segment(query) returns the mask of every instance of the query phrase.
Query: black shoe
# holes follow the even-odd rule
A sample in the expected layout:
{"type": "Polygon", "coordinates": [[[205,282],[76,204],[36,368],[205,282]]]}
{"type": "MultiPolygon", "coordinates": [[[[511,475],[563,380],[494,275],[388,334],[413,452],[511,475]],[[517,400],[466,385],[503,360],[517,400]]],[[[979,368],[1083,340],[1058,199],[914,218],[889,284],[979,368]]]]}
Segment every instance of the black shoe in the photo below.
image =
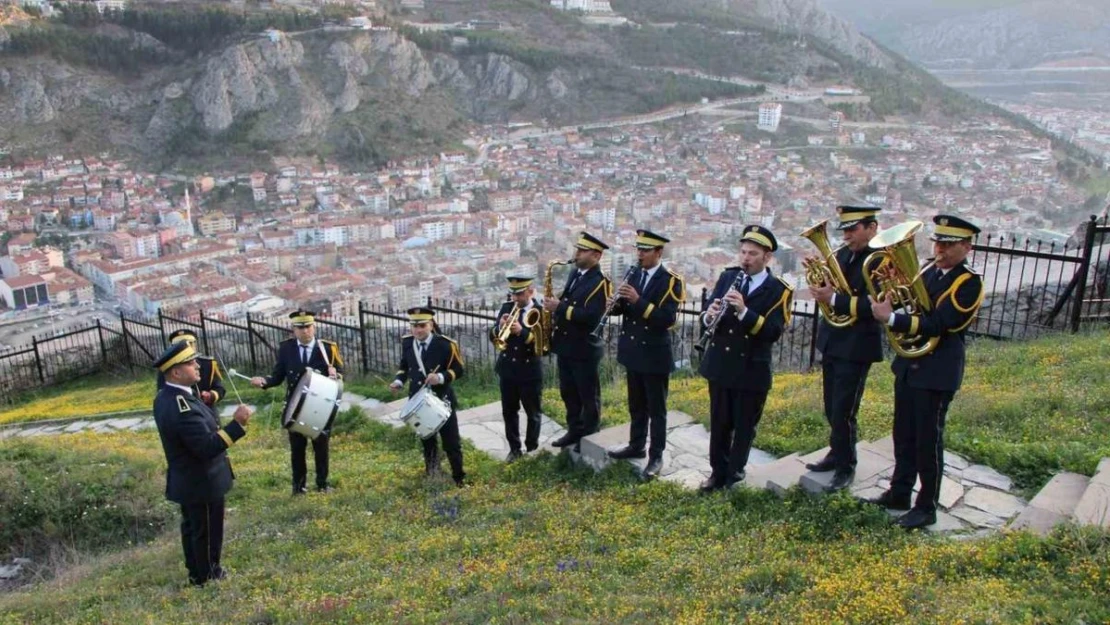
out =
{"type": "Polygon", "coordinates": [[[506,463],[511,463],[521,458],[523,455],[520,449],[512,449],[509,453],[506,459],[506,463]]]}
{"type": "Polygon", "coordinates": [[[295,485],[292,489],[292,495],[295,496],[304,495],[307,493],[307,489],[302,486],[299,487],[295,485]]]}
{"type": "Polygon", "coordinates": [[[468,486],[463,477],[459,477],[454,479],[454,482],[457,488],[464,488],[468,486]]]}
{"type": "Polygon", "coordinates": [[[743,469],[739,471],[735,472],[730,476],[726,482],[725,487],[730,488],[739,483],[743,482],[746,477],[746,473],[743,469]]]}
{"type": "Polygon", "coordinates": [[[552,446],[558,448],[566,447],[578,443],[581,437],[571,433],[567,433],[551,443],[552,446]]]}
{"type": "Polygon", "coordinates": [[[323,493],[327,493],[332,491],[333,489],[331,486],[327,485],[317,485],[316,490],[318,492],[323,493]]]}
{"type": "Polygon", "coordinates": [[[847,489],[852,483],[854,479],[854,471],[837,471],[834,475],[832,481],[823,489],[828,493],[832,493],[847,489]]]}
{"type": "Polygon", "coordinates": [[[927,511],[915,508],[897,519],[896,524],[904,529],[909,530],[922,529],[927,526],[934,525],[937,520],[935,511],[927,511]]]}
{"type": "Polygon", "coordinates": [[[525,442],[525,451],[529,453],[537,450],[539,446],[538,443],[533,443],[525,442]]]}
{"type": "Polygon", "coordinates": [[[832,471],[836,468],[835,461],[831,455],[826,455],[823,459],[815,463],[807,463],[805,466],[806,469],[813,472],[825,472],[832,471]]]}
{"type": "Polygon", "coordinates": [[[889,490],[887,490],[877,497],[866,500],[869,503],[893,510],[910,510],[911,505],[909,496],[902,497],[896,496],[889,490]]]}
{"type": "Polygon", "coordinates": [[[227,571],[218,565],[214,567],[209,579],[214,580],[225,580],[228,576],[227,571]]]}
{"type": "Polygon", "coordinates": [[[658,477],[663,467],[663,462],[661,457],[659,458],[651,458],[642,472],[641,477],[645,480],[650,480],[658,477]]]}
{"type": "Polygon", "coordinates": [[[713,476],[711,476],[699,485],[699,493],[706,494],[725,488],[725,484],[723,480],[720,480],[713,476]]]}
{"type": "Polygon", "coordinates": [[[640,459],[646,457],[646,452],[642,449],[637,449],[630,446],[626,446],[616,450],[608,452],[608,456],[613,459],[619,460],[624,459],[640,459]]]}

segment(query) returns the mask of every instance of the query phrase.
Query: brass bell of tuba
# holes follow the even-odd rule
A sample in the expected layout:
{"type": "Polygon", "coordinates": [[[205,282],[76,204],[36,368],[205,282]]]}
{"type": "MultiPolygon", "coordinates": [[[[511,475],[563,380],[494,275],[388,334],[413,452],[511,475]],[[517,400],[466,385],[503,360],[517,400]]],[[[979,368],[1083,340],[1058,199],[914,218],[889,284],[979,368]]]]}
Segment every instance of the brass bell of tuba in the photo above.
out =
{"type": "MultiPolygon", "coordinates": [[[[832,249],[826,230],[828,220],[824,220],[799,234],[813,243],[821,255],[820,259],[807,258],[803,260],[806,281],[811,286],[830,285],[839,294],[851,296],[851,288],[836,258],[836,254],[842,246],[832,249]]],[[[824,318],[832,327],[841,328],[848,327],[855,323],[856,317],[852,315],[838,315],[829,304],[819,302],[818,305],[824,318]]]]}
{"type": "MultiPolygon", "coordinates": [[[[873,262],[877,263],[870,272],[865,271],[864,276],[867,289],[872,296],[877,299],[884,294],[894,310],[905,314],[916,315],[929,313],[932,309],[932,302],[924,283],[923,274],[931,267],[932,262],[920,269],[914,238],[924,225],[919,221],[908,221],[880,232],[870,241],[869,246],[876,250],[865,260],[864,267],[871,267],[873,262]]],[[[927,355],[934,350],[939,342],[940,336],[927,339],[893,331],[890,327],[884,324],[892,349],[899,355],[906,358],[916,358],[927,355]]]]}

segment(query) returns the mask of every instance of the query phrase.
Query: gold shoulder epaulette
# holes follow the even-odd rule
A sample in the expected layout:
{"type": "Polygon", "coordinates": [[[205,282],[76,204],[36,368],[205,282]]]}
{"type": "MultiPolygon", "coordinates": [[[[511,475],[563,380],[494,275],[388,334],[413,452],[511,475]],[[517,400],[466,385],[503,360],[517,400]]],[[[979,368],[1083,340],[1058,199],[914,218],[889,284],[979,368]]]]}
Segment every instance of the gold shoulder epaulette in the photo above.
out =
{"type": "Polygon", "coordinates": [[[786,289],[790,291],[794,291],[794,287],[786,281],[780,276],[776,276],[776,277],[783,285],[786,289]]]}

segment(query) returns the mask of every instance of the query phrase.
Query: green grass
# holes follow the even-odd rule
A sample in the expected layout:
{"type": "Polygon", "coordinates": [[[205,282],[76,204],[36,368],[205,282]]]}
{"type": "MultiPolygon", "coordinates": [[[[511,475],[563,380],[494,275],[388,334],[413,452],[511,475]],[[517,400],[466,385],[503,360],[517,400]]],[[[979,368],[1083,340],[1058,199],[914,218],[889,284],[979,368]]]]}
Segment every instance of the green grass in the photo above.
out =
{"type": "MultiPolygon", "coordinates": [[[[843,496],[813,498],[796,491],[782,501],[767,493],[745,490],[707,498],[669,483],[642,484],[623,466],[597,474],[546,453],[506,466],[466,446],[466,464],[473,486],[463,490],[423,477],[419,443],[409,432],[366,421],[350,411],[339,419],[332,445],[334,493],[289,499],[288,444],[275,419],[261,412],[246,438],[230,452],[238,479],[230,497],[224,562],[233,577],[199,591],[186,587],[174,509],[160,501],[162,452],[155,432],[68,436],[64,439],[35,438],[0,441],[0,538],[0,555],[68,549],[84,554],[77,565],[41,573],[52,580],[0,596],[0,623],[186,622],[191,623],[653,623],[988,623],[1106,622],[1110,614],[1110,533],[1064,527],[1047,539],[1014,532],[966,542],[904,533],[889,526],[885,513],[843,496]]],[[[972,352],[968,378],[950,413],[949,445],[1011,473],[1029,463],[1027,482],[1059,465],[1090,473],[1095,458],[1108,452],[1105,362],[1110,341],[1104,334],[1054,338],[1023,344],[978,343],[972,352]]],[[[818,406],[818,375],[779,375],[756,444],[779,451],[818,448],[827,436],[818,406]]],[[[883,437],[889,430],[890,373],[886,364],[875,368],[861,418],[864,438],[883,437]]],[[[703,418],[704,388],[696,377],[674,380],[670,405],[703,418]]],[[[464,406],[495,399],[491,386],[477,376],[458,387],[464,406]]],[[[605,423],[626,419],[620,384],[605,389],[605,423]]],[[[546,411],[561,419],[556,390],[545,391],[546,411]]],[[[347,388],[361,394],[380,390],[351,380],[347,388]]]]}
{"type": "MultiPolygon", "coordinates": [[[[424,480],[417,441],[405,431],[365,422],[337,435],[333,445],[334,493],[289,499],[287,445],[279,429],[258,426],[231,451],[238,480],[230,498],[224,562],[233,577],[199,591],[186,586],[173,512],[160,511],[164,532],[154,540],[94,558],[30,589],[0,596],[0,622],[7,623],[292,623],[734,622],[743,617],[754,623],[813,622],[877,623],[996,622],[1095,622],[1110,618],[1110,538],[1104,534],[1064,529],[1048,540],[1017,533],[967,543],[907,534],[890,527],[884,513],[843,497],[811,498],[797,492],[782,502],[768,493],[745,491],[705,498],[667,483],[641,484],[624,468],[594,474],[547,453],[509,466],[467,449],[467,466],[475,485],[460,492],[445,482],[424,480]]],[[[88,479],[110,486],[128,463],[149,468],[162,458],[156,434],[148,432],[104,436],[76,435],[65,451],[50,452],[51,442],[39,438],[5,444],[7,457],[35,458],[40,473],[56,465],[117,459],[112,469],[88,479]]]]}

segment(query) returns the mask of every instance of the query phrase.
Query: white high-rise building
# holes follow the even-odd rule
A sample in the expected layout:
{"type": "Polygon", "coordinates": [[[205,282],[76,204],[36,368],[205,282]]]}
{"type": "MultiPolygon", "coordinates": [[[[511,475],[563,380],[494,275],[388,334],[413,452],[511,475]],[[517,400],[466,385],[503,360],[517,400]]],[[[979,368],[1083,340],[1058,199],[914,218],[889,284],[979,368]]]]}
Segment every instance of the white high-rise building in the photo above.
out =
{"type": "Polygon", "coordinates": [[[782,105],[779,103],[762,103],[759,108],[758,128],[764,130],[773,132],[777,130],[781,121],[782,111],[782,105]]]}

